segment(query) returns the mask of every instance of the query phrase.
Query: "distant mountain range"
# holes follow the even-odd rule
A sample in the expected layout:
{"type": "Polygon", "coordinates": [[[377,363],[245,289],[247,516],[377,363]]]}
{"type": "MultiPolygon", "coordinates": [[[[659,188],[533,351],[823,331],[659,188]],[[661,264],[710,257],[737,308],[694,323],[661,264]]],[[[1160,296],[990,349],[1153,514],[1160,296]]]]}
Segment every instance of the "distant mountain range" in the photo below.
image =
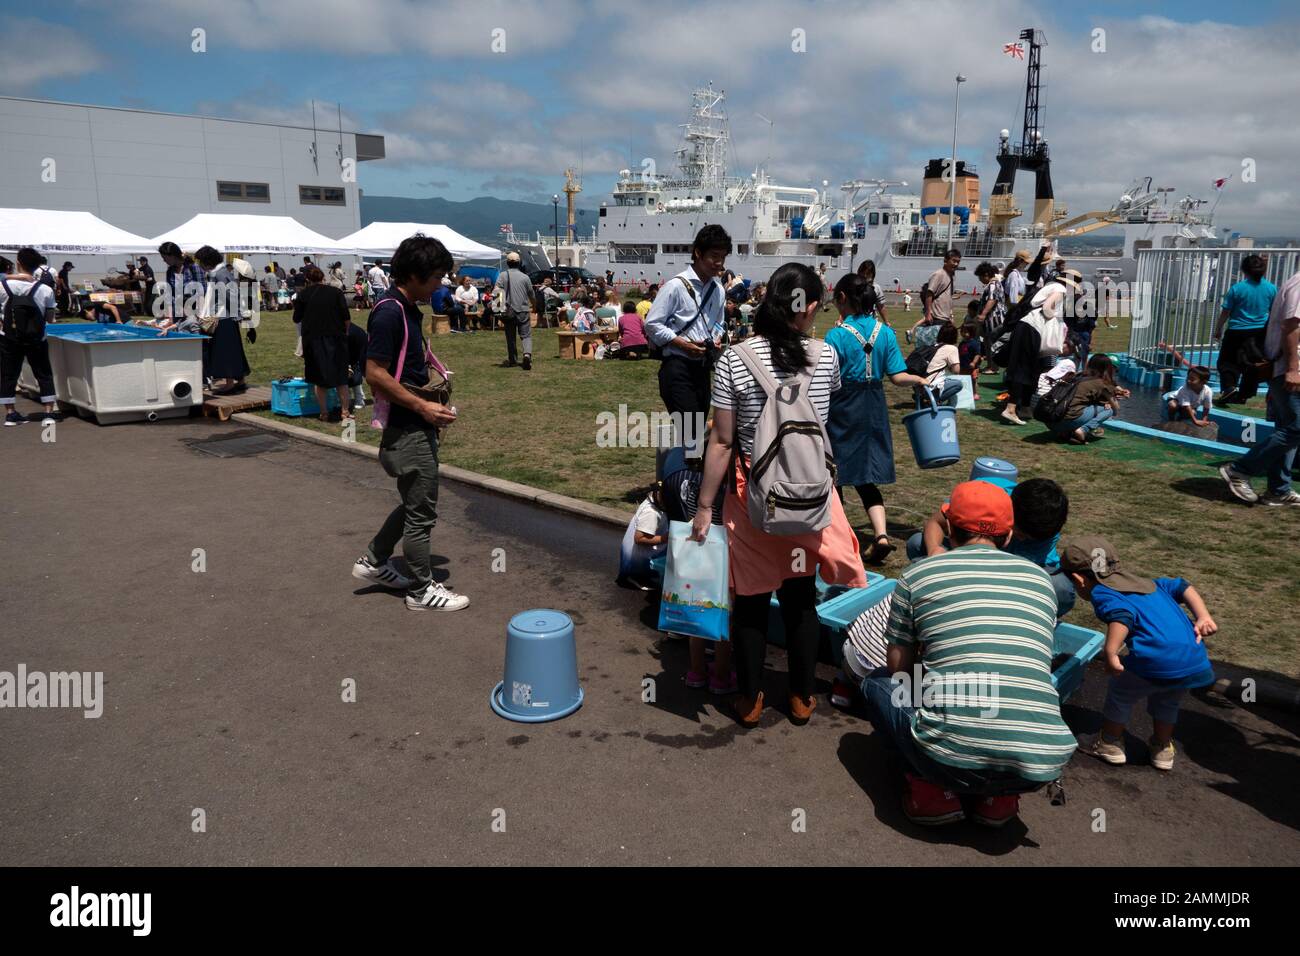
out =
{"type": "MultiPolygon", "coordinates": [[[[503,238],[500,228],[502,224],[510,224],[516,233],[529,234],[540,232],[545,235],[551,234],[555,216],[552,204],[498,199],[494,197],[480,197],[467,201],[455,201],[438,198],[416,198],[365,195],[361,196],[360,217],[362,227],[374,221],[416,222],[445,225],[474,240],[499,247],[503,238]]],[[[589,235],[598,214],[598,207],[579,205],[577,221],[579,234],[589,235]]],[[[562,229],[565,221],[566,207],[562,200],[558,209],[562,229]]]]}

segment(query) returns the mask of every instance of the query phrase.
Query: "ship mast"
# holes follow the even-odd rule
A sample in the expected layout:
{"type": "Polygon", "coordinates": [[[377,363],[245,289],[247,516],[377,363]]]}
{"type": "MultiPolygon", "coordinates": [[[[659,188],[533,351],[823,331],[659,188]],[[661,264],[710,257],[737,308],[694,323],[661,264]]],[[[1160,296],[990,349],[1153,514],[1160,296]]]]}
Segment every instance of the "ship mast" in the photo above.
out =
{"type": "Polygon", "coordinates": [[[729,136],[728,118],[722,105],[725,100],[725,91],[715,91],[710,82],[706,88],[692,90],[691,121],[683,126],[686,144],[676,150],[679,167],[685,180],[692,183],[711,183],[723,179],[726,173],[729,136]]]}
{"type": "Polygon", "coordinates": [[[999,171],[990,199],[990,225],[994,234],[1005,234],[1011,221],[1022,214],[1016,203],[1014,189],[1016,173],[1020,170],[1033,171],[1036,177],[1033,219],[1035,224],[1049,229],[1054,221],[1065,216],[1065,208],[1056,208],[1050,173],[1050,152],[1043,134],[1040,114],[1041,66],[1042,47],[1047,43],[1042,30],[1027,28],[1020,32],[1019,39],[1028,43],[1024,117],[1020,145],[1010,146],[1008,131],[1003,131],[997,156],[999,171]]]}

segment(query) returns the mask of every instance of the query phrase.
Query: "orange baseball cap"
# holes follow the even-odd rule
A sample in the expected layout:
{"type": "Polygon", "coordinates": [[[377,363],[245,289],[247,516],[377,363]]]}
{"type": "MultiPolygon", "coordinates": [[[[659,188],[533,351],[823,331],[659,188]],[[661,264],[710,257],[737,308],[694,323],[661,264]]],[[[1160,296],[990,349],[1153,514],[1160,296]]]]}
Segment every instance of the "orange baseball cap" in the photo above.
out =
{"type": "Polygon", "coordinates": [[[949,501],[942,509],[951,525],[973,533],[995,538],[1004,536],[1012,530],[1014,518],[1013,506],[1010,496],[1001,488],[986,481],[977,480],[960,483],[954,488],[949,501]]]}

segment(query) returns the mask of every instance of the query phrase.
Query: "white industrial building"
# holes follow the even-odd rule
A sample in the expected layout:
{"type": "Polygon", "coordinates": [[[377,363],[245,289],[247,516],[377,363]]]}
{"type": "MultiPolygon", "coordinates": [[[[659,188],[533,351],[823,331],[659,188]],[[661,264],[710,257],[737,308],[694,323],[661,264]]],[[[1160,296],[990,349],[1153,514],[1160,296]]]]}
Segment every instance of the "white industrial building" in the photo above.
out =
{"type": "MultiPolygon", "coordinates": [[[[358,170],[360,163],[385,157],[384,137],[337,129],[301,127],[0,96],[0,207],[87,211],[116,226],[145,237],[161,235],[200,213],[231,213],[288,216],[323,235],[337,239],[360,229],[358,170]]],[[[123,266],[115,257],[75,256],[74,281],[101,277],[107,268],[123,266]]],[[[149,259],[161,275],[163,265],[155,254],[149,259]]]]}

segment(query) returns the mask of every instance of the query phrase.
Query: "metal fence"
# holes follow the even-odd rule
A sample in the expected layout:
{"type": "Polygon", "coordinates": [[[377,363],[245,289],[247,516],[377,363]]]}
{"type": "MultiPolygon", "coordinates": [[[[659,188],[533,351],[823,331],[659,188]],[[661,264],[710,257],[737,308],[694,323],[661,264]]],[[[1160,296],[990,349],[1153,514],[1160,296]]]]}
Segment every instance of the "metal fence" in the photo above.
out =
{"type": "Polygon", "coordinates": [[[1300,248],[1233,248],[1144,249],[1138,251],[1136,281],[1130,293],[1133,322],[1130,336],[1129,355],[1154,367],[1171,367],[1175,360],[1159,343],[1170,345],[1192,361],[1213,365],[1214,354],[1211,339],[1224,296],[1230,287],[1242,278],[1240,268],[1242,259],[1251,254],[1263,255],[1268,263],[1266,278],[1278,286],[1300,269],[1300,248]]]}

